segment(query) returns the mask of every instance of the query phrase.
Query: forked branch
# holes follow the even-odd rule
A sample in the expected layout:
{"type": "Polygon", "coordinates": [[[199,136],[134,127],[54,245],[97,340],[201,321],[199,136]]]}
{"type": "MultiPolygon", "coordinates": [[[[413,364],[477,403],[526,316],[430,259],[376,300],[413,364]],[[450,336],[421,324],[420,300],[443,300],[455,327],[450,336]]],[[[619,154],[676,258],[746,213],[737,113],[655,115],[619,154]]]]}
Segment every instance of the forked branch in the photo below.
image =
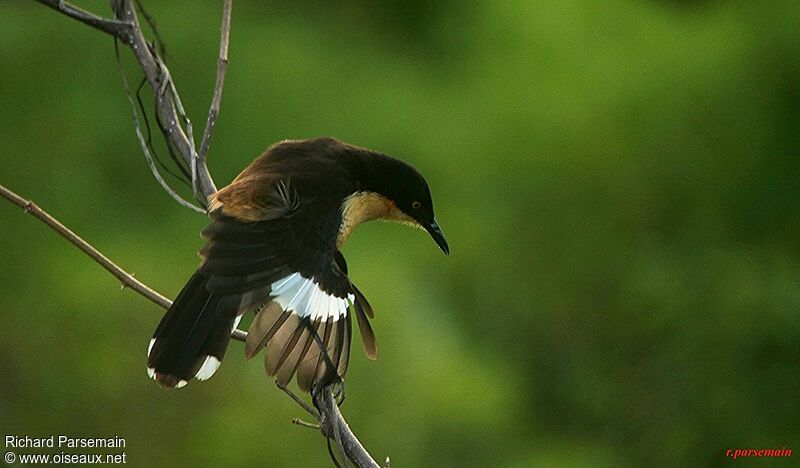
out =
{"type": "MultiPolygon", "coordinates": [[[[131,0],[114,0],[112,3],[116,19],[107,19],[60,0],[36,0],[70,17],[89,25],[114,37],[129,46],[155,96],[155,110],[163,127],[163,133],[168,145],[175,149],[183,162],[193,175],[192,181],[196,198],[204,208],[207,204],[207,197],[217,190],[205,164],[199,164],[195,143],[191,138],[191,123],[187,120],[167,67],[159,56],[155,48],[151,46],[145,38],[134,6],[131,0]],[[182,128],[181,121],[188,125],[186,129],[182,128]]],[[[231,0],[226,0],[225,10],[229,12],[231,0]]],[[[221,82],[219,92],[215,91],[215,95],[221,94],[221,82]]],[[[138,131],[137,136],[142,132],[138,131]]]]}

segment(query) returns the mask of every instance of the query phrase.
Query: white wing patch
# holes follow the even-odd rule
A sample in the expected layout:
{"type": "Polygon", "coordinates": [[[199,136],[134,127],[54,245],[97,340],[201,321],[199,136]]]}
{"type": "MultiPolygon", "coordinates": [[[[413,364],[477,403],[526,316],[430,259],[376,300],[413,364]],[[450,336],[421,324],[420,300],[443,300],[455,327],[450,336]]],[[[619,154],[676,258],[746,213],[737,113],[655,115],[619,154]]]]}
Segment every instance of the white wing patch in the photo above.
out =
{"type": "Polygon", "coordinates": [[[348,308],[354,300],[354,295],[350,294],[345,298],[339,298],[323,291],[315,281],[304,277],[298,273],[294,273],[273,283],[271,287],[271,296],[284,310],[288,310],[301,318],[309,318],[312,322],[319,319],[323,322],[330,320],[335,321],[345,316],[348,308]]]}

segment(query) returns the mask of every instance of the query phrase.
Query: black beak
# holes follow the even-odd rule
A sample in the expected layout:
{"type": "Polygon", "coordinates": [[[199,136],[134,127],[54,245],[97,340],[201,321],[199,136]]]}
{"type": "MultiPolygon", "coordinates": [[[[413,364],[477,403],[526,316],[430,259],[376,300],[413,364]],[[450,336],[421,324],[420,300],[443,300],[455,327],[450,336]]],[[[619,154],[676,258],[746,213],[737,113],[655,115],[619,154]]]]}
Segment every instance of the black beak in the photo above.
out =
{"type": "Polygon", "coordinates": [[[425,227],[425,228],[440,248],[446,255],[449,254],[449,247],[447,242],[440,228],[435,219],[425,227]]]}

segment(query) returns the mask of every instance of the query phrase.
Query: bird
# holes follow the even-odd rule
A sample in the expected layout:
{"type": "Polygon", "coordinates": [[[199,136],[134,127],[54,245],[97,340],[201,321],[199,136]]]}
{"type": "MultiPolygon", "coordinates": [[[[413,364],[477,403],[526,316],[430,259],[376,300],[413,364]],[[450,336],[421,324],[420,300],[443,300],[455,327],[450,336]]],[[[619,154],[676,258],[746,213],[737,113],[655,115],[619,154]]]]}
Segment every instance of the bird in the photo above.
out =
{"type": "Polygon", "coordinates": [[[340,250],[358,225],[371,220],[393,221],[425,230],[445,254],[449,254],[449,246],[436,220],[429,187],[424,177],[412,166],[394,157],[327,137],[302,140],[287,140],[274,144],[248,165],[231,183],[208,198],[209,225],[201,232],[206,241],[199,253],[202,260],[156,328],[148,347],[148,375],[165,388],[182,387],[192,380],[207,380],[219,369],[233,332],[245,314],[255,312],[245,340],[245,357],[249,359],[264,351],[265,371],[283,388],[296,376],[297,387],[306,392],[343,381],[349,362],[353,314],[358,324],[365,354],[371,359],[378,359],[377,344],[369,320],[375,316],[369,302],[348,276],[348,266],[340,250]]]}

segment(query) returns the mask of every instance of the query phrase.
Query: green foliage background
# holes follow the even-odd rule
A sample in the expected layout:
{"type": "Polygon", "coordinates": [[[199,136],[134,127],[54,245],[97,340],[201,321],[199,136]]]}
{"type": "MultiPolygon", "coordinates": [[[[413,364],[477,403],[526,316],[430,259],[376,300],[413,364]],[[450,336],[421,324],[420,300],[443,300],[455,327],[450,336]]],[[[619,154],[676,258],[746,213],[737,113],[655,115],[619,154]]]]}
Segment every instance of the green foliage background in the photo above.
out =
{"type": "MultiPolygon", "coordinates": [[[[209,166],[222,187],[267,146],[280,139],[330,135],[400,157],[423,171],[432,187],[438,217],[454,252],[447,259],[423,233],[376,222],[361,227],[346,248],[352,276],[374,305],[381,360],[370,363],[355,342],[343,411],[372,454],[401,466],[713,466],[726,464],[725,449],[800,446],[800,2],[642,0],[502,2],[347,1],[341,4],[235,1],[229,73],[209,166]]],[[[160,389],[145,374],[145,347],[163,311],[127,289],[73,247],[12,205],[0,202],[0,356],[0,427],[4,434],[124,436],[130,465],[140,466],[326,466],[329,462],[320,434],[288,424],[302,412],[264,377],[261,361],[244,362],[240,343],[233,343],[222,368],[210,381],[173,392],[160,389]]],[[[195,266],[205,219],[178,206],[155,184],[139,150],[109,37],[32,2],[16,0],[0,4],[0,183],[32,199],[148,284],[173,298],[195,266]]],[[[214,81],[221,2],[147,2],[165,38],[172,74],[200,134],[214,81]]],[[[107,14],[107,1],[85,1],[82,6],[107,14]]],[[[125,61],[134,83],[140,77],[126,50],[125,61]]]]}

